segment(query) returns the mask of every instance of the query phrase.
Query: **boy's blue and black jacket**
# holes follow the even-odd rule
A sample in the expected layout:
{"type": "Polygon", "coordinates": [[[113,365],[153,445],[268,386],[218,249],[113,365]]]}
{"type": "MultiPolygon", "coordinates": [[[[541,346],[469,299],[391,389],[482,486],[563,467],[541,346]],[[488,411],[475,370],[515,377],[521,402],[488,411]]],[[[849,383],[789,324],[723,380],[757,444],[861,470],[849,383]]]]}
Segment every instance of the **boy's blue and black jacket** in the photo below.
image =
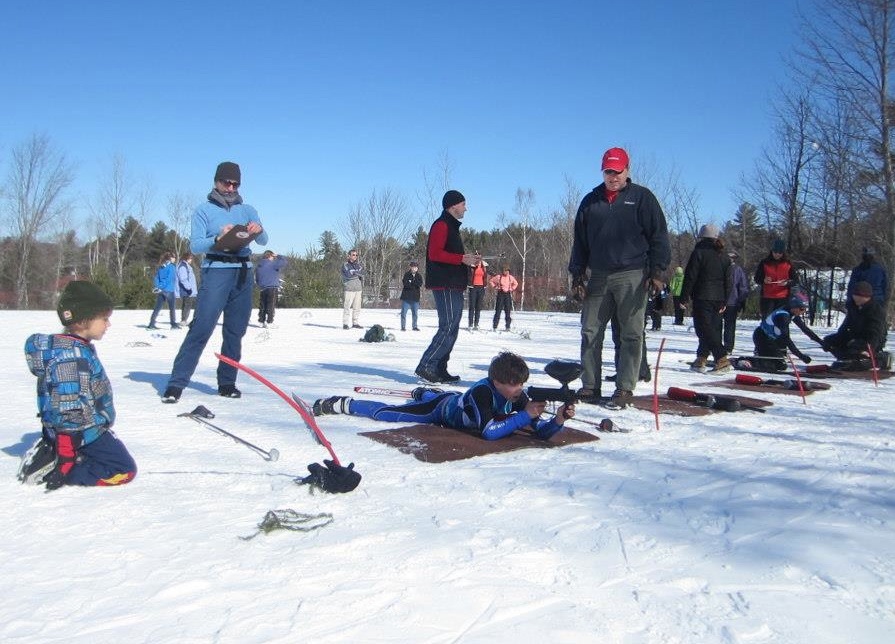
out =
{"type": "Polygon", "coordinates": [[[465,392],[443,392],[425,391],[422,400],[399,405],[392,405],[376,401],[352,400],[349,407],[350,413],[382,421],[429,423],[441,425],[473,434],[488,440],[501,439],[520,429],[531,428],[537,437],[546,440],[562,429],[553,416],[548,419],[532,418],[525,409],[529,401],[524,391],[513,404],[500,394],[489,379],[485,378],[477,382],[465,392]]]}
{"type": "Polygon", "coordinates": [[[67,334],[33,334],[26,341],[24,349],[29,370],[37,377],[37,405],[44,432],[48,438],[55,441],[58,434],[70,435],[74,447],[90,444],[111,428],[115,420],[115,412],[110,382],[92,344],[78,336],[67,334]]]}

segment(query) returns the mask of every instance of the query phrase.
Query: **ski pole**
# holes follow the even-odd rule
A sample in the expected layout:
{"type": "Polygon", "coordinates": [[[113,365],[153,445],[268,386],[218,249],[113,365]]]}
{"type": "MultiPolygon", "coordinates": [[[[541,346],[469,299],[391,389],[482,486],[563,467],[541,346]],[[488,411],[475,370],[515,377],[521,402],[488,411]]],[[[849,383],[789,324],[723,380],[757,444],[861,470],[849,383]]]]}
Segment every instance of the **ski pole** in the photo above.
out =
{"type": "Polygon", "coordinates": [[[187,417],[222,435],[230,438],[236,442],[244,445],[262,455],[268,461],[277,461],[279,457],[279,452],[274,447],[267,451],[237,436],[212,423],[207,420],[216,417],[213,413],[205,407],[200,404],[191,412],[179,414],[178,417],[187,417]]]}
{"type": "Polygon", "coordinates": [[[867,350],[870,357],[872,370],[872,377],[875,387],[879,387],[878,374],[878,366],[876,360],[875,352],[871,346],[868,341],[867,345],[867,350]]]}
{"type": "Polygon", "coordinates": [[[663,337],[659,347],[654,371],[653,412],[655,420],[656,431],[660,431],[658,388],[660,363],[665,344],[666,338],[663,337]]]}

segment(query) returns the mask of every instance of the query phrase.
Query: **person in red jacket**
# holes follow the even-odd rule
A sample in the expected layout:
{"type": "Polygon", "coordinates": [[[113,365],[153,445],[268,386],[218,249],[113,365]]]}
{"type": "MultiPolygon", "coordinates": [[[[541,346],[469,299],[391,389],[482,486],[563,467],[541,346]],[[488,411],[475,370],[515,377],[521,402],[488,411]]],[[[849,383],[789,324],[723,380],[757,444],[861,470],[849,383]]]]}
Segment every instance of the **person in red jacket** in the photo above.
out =
{"type": "Polygon", "coordinates": [[[487,268],[488,264],[483,260],[479,259],[475,266],[468,267],[469,282],[468,291],[469,308],[468,313],[468,327],[471,329],[478,329],[485,290],[489,277],[487,268]]]}
{"type": "Polygon", "coordinates": [[[761,289],[760,306],[761,318],[765,317],[775,310],[786,306],[790,295],[790,288],[797,283],[797,277],[795,269],[785,252],[787,247],[781,238],[774,241],[769,255],[759,263],[755,273],[754,279],[761,289]]]}

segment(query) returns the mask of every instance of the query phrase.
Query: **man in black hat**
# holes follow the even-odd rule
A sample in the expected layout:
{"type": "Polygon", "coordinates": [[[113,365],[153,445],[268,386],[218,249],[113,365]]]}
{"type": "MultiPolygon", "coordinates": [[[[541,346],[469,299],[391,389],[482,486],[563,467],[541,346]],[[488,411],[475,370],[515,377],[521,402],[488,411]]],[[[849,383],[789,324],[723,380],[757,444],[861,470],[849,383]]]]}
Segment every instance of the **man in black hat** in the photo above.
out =
{"type": "MultiPolygon", "coordinates": [[[[244,203],[238,191],[241,184],[241,171],[236,163],[225,161],[218,165],[214,178],[214,186],[206,201],[197,207],[192,217],[190,248],[193,253],[205,253],[201,266],[202,276],[193,321],[175,359],[170,377],[161,401],[175,404],[190,380],[205,347],[223,313],[221,353],[237,361],[241,359],[241,344],[251,315],[254,278],[250,244],[252,240],[266,246],[268,239],[255,208],[244,203]]],[[[241,392],[235,387],[237,369],[222,362],[217,367],[218,394],[230,398],[240,398],[241,392]]]]}
{"type": "Polygon", "coordinates": [[[425,286],[432,291],[438,316],[438,329],[414,372],[424,380],[435,383],[450,383],[459,381],[461,377],[448,373],[447,366],[451,352],[456,341],[462,317],[465,291],[467,284],[467,266],[474,266],[481,257],[466,253],[459,231],[462,220],[467,209],[465,197],[457,190],[447,190],[442,199],[443,211],[430,228],[427,245],[425,286]]]}
{"type": "MultiPolygon", "coordinates": [[[[879,357],[885,347],[887,332],[886,314],[883,306],[875,299],[873,286],[868,281],[859,281],[853,285],[853,292],[851,296],[851,306],[847,307],[847,311],[845,319],[837,331],[823,339],[822,346],[840,360],[856,360],[867,359],[866,369],[871,366],[869,359],[872,351],[877,363],[887,361],[879,357]]],[[[890,364],[882,364],[883,368],[889,368],[890,364]]]]}

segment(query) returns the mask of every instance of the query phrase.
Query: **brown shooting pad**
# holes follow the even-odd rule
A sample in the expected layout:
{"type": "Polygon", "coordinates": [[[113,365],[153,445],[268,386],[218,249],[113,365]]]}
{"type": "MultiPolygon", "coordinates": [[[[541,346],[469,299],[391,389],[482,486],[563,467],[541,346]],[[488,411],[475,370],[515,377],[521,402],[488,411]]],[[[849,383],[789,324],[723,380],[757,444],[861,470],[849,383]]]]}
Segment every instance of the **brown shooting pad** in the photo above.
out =
{"type": "MultiPolygon", "coordinates": [[[[731,413],[698,405],[690,402],[671,399],[661,393],[658,397],[659,413],[684,416],[703,416],[715,413],[731,413]]],[[[739,395],[730,394],[725,397],[737,399],[742,405],[762,408],[774,405],[771,401],[739,395]]],[[[649,412],[653,412],[653,395],[648,395],[633,396],[631,404],[635,408],[649,412]]],[[[740,411],[748,411],[744,409],[740,411]]]]}
{"type": "MultiPolygon", "coordinates": [[[[800,372],[800,377],[809,377],[813,379],[855,379],[873,381],[873,372],[869,370],[866,371],[834,371],[811,373],[806,373],[800,372]]],[[[893,377],[895,372],[879,370],[877,372],[877,379],[884,380],[893,377]]],[[[790,374],[786,374],[790,377],[795,377],[790,374]]]]}
{"type": "Polygon", "coordinates": [[[491,441],[457,430],[436,425],[419,424],[410,426],[386,430],[358,433],[377,442],[396,448],[402,453],[410,454],[420,461],[438,463],[467,459],[488,454],[500,453],[530,448],[550,448],[573,444],[597,441],[599,437],[589,433],[567,427],[546,441],[537,438],[531,433],[518,431],[507,437],[497,440],[491,441]]]}
{"type": "MultiPolygon", "coordinates": [[[[690,387],[718,387],[743,391],[744,390],[765,393],[769,393],[800,396],[801,392],[797,389],[788,389],[784,387],[775,385],[750,385],[741,383],[737,383],[735,379],[728,379],[728,380],[692,383],[690,387]]],[[[811,389],[806,388],[805,394],[809,395],[814,393],[814,391],[827,390],[832,386],[828,383],[814,382],[812,381],[810,385],[811,389]]]]}

